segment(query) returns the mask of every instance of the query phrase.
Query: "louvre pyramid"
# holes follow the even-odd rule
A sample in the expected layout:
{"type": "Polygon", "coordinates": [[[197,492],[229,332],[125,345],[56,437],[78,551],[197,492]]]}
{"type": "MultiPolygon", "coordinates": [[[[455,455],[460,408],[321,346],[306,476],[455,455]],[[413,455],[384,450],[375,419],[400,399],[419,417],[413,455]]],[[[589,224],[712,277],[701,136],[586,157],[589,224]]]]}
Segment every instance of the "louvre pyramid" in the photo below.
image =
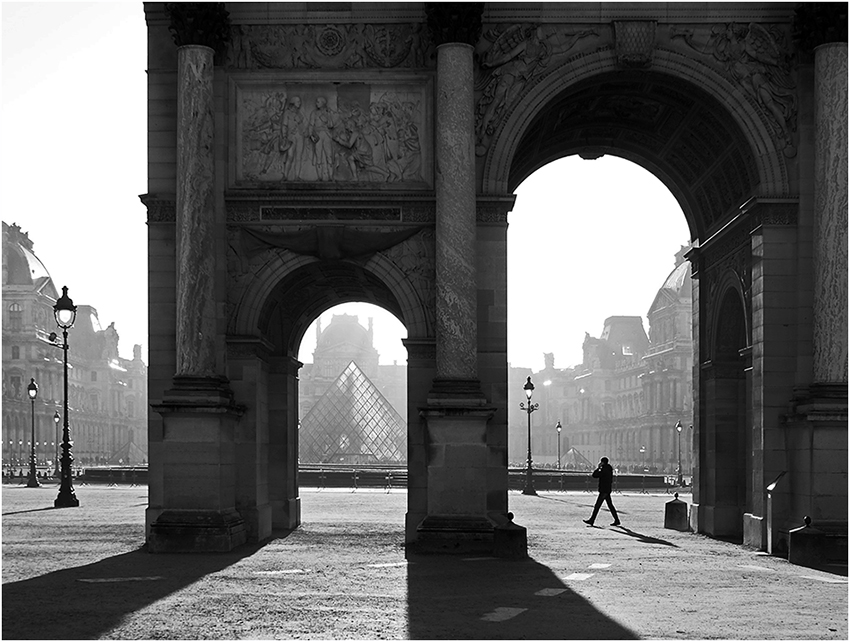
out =
{"type": "Polygon", "coordinates": [[[299,454],[301,463],[337,463],[358,464],[381,463],[402,463],[406,461],[406,424],[404,420],[356,364],[353,360],[332,384],[301,421],[299,454]]]}

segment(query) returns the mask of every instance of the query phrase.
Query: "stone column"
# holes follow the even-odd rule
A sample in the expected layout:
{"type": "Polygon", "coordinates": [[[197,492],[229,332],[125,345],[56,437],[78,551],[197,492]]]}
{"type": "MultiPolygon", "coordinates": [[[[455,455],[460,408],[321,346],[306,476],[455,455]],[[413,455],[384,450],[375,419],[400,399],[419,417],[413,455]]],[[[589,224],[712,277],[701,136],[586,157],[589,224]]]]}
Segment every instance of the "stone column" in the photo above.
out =
{"type": "Polygon", "coordinates": [[[177,250],[177,375],[211,377],[216,376],[215,336],[216,332],[216,317],[214,283],[215,257],[214,228],[214,194],[213,149],[214,127],[213,100],[213,49],[199,45],[185,45],[178,49],[177,183],[176,188],[177,250]]]}
{"type": "MultiPolygon", "coordinates": [[[[151,468],[158,474],[151,484],[157,487],[158,506],[149,507],[150,526],[147,541],[151,552],[226,552],[247,541],[250,529],[236,507],[238,455],[236,445],[239,420],[245,409],[236,405],[215,348],[219,303],[215,286],[216,236],[225,232],[216,228],[215,195],[222,188],[216,185],[214,166],[214,123],[213,76],[215,48],[221,45],[229,30],[227,15],[222,3],[170,3],[165,7],[171,18],[171,30],[178,48],[177,62],[176,219],[176,370],[172,388],[164,392],[161,400],[150,405],[162,416],[163,428],[156,462],[151,450],[151,468]]],[[[261,537],[266,530],[260,508],[251,506],[254,538],[261,537]]]]}
{"type": "Polygon", "coordinates": [[[815,235],[814,244],[815,268],[814,341],[814,384],[843,384],[845,393],[848,380],[848,235],[848,127],[848,86],[847,43],[829,43],[815,48],[815,235]]]}
{"type": "Polygon", "coordinates": [[[476,211],[473,94],[473,48],[469,44],[450,42],[439,46],[437,53],[436,158],[436,269],[437,381],[477,382],[476,211]]]}
{"type": "Polygon", "coordinates": [[[495,408],[488,407],[478,379],[478,320],[476,243],[477,214],[474,147],[473,46],[480,32],[482,5],[470,3],[428,3],[425,8],[430,30],[437,40],[436,159],[436,374],[425,407],[421,412],[426,428],[421,447],[425,452],[425,488],[416,488],[416,498],[425,500],[407,518],[419,517],[421,507],[426,515],[416,528],[415,549],[455,553],[477,551],[499,554],[525,552],[525,529],[512,525],[504,509],[489,510],[488,506],[506,506],[507,484],[492,472],[496,461],[506,470],[503,439],[494,446],[488,437],[495,408]],[[521,546],[504,545],[507,537],[520,537],[521,546]],[[505,501],[493,502],[491,496],[504,493],[505,501]]]}

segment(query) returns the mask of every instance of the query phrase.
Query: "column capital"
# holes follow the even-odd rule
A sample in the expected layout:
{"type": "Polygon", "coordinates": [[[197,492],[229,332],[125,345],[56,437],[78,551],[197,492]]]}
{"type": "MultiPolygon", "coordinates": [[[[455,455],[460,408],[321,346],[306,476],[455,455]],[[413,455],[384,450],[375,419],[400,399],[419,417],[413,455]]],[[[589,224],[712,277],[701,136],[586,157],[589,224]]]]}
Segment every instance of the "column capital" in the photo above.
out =
{"type": "Polygon", "coordinates": [[[425,13],[428,27],[432,34],[436,45],[452,43],[465,43],[473,46],[477,43],[481,32],[484,3],[450,2],[436,2],[434,3],[425,3],[425,13]]]}
{"type": "Polygon", "coordinates": [[[175,43],[179,47],[190,45],[200,45],[208,47],[220,53],[230,38],[230,21],[228,13],[223,2],[176,2],[165,4],[165,11],[169,18],[169,30],[175,43]]]}
{"type": "Polygon", "coordinates": [[[793,23],[793,37],[802,51],[810,54],[818,46],[830,43],[848,43],[848,31],[847,24],[848,16],[846,3],[821,2],[807,2],[798,4],[795,10],[795,15],[793,23]]]}

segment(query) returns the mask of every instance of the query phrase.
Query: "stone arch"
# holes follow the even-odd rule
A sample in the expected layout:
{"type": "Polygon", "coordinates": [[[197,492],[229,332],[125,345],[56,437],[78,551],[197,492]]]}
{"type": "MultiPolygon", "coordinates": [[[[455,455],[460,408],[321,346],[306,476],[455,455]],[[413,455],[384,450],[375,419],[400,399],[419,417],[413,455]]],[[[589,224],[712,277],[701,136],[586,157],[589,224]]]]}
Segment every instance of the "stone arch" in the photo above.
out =
{"type": "MultiPolygon", "coordinates": [[[[301,270],[321,269],[322,262],[318,258],[281,251],[260,268],[243,293],[232,315],[229,325],[229,335],[262,336],[263,317],[270,313],[266,308],[275,291],[301,270]]],[[[408,329],[409,336],[424,337],[433,335],[433,314],[427,311],[432,302],[424,301],[406,273],[392,260],[384,252],[373,255],[367,262],[341,261],[337,266],[337,273],[346,266],[353,272],[360,270],[369,275],[374,285],[380,284],[379,288],[385,288],[392,302],[387,304],[386,309],[395,314],[408,329]]],[[[354,300],[343,296],[324,308],[354,300]]],[[[299,344],[306,325],[296,339],[299,344]]],[[[371,303],[370,296],[365,295],[363,300],[371,303]]],[[[321,313],[323,309],[315,312],[314,317],[321,313]]]]}
{"type": "MultiPolygon", "coordinates": [[[[606,153],[614,154],[635,162],[651,172],[668,187],[682,207],[694,238],[703,238],[712,225],[753,196],[780,196],[789,194],[789,181],[784,159],[761,113],[741,88],[733,85],[714,71],[679,53],[657,50],[650,70],[632,70],[620,68],[612,51],[571,58],[543,78],[514,105],[496,134],[485,158],[482,185],[484,193],[510,193],[526,177],[542,165],[567,155],[578,153],[590,158],[606,153]],[[719,123],[729,133],[728,142],[720,151],[722,160],[731,161],[736,170],[748,178],[739,193],[721,200],[718,196],[733,177],[731,168],[724,173],[721,162],[713,164],[707,151],[698,178],[703,183],[705,194],[702,199],[688,179],[676,170],[675,157],[666,156],[650,148],[654,141],[637,130],[633,136],[614,139],[594,138],[588,127],[580,126],[571,140],[551,126],[559,124],[554,109],[568,103],[571,96],[608,83],[622,88],[643,82],[655,87],[662,105],[665,92],[667,101],[677,101],[689,94],[698,95],[700,104],[688,110],[684,131],[694,124],[694,118],[706,117],[719,123]]],[[[635,89],[626,95],[637,96],[635,89]]],[[[683,140],[682,150],[688,149],[683,140]]]]}
{"type": "MultiPolygon", "coordinates": [[[[266,261],[247,285],[231,318],[228,340],[228,377],[236,402],[245,405],[235,446],[247,454],[240,458],[235,476],[237,509],[245,518],[252,539],[262,540],[275,528],[295,528],[301,521],[298,464],[299,440],[298,436],[299,406],[298,373],[302,364],[297,360],[300,343],[313,320],[326,310],[340,303],[364,301],[386,309],[404,324],[410,337],[429,337],[434,327],[427,306],[412,280],[413,268],[405,270],[394,261],[392,249],[361,260],[324,260],[283,251],[266,261]]],[[[418,377],[420,362],[408,358],[408,430],[414,430],[417,424],[416,407],[424,402],[427,391],[421,384],[430,382],[432,375],[418,377]]]]}

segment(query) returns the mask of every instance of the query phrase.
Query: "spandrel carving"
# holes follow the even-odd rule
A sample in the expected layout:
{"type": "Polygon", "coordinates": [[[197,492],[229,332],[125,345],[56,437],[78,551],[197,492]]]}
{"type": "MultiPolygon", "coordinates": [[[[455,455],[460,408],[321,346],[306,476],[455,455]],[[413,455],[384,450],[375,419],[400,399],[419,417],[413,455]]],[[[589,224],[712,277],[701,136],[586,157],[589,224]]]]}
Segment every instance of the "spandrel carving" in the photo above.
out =
{"type": "Polygon", "coordinates": [[[362,84],[296,85],[264,89],[246,89],[240,91],[238,122],[240,126],[241,153],[238,159],[237,182],[240,186],[249,185],[268,187],[283,183],[309,182],[374,184],[429,183],[430,175],[423,161],[426,141],[424,134],[424,95],[421,87],[385,87],[362,84]]]}
{"type": "Polygon", "coordinates": [[[476,155],[485,155],[493,136],[506,115],[519,98],[544,72],[557,58],[564,57],[582,38],[599,35],[595,29],[569,30],[562,26],[552,25],[513,24],[486,27],[476,48],[478,63],[475,89],[477,97],[475,132],[476,136],[476,155]]]}
{"type": "Polygon", "coordinates": [[[785,156],[791,158],[797,154],[793,138],[796,127],[797,111],[796,86],[791,74],[791,56],[788,50],[785,33],[779,25],[765,25],[757,23],[728,23],[715,25],[710,28],[698,28],[670,27],[671,42],[680,41],[697,53],[710,57],[719,64],[726,78],[742,88],[760,110],[773,132],[785,156]]]}

